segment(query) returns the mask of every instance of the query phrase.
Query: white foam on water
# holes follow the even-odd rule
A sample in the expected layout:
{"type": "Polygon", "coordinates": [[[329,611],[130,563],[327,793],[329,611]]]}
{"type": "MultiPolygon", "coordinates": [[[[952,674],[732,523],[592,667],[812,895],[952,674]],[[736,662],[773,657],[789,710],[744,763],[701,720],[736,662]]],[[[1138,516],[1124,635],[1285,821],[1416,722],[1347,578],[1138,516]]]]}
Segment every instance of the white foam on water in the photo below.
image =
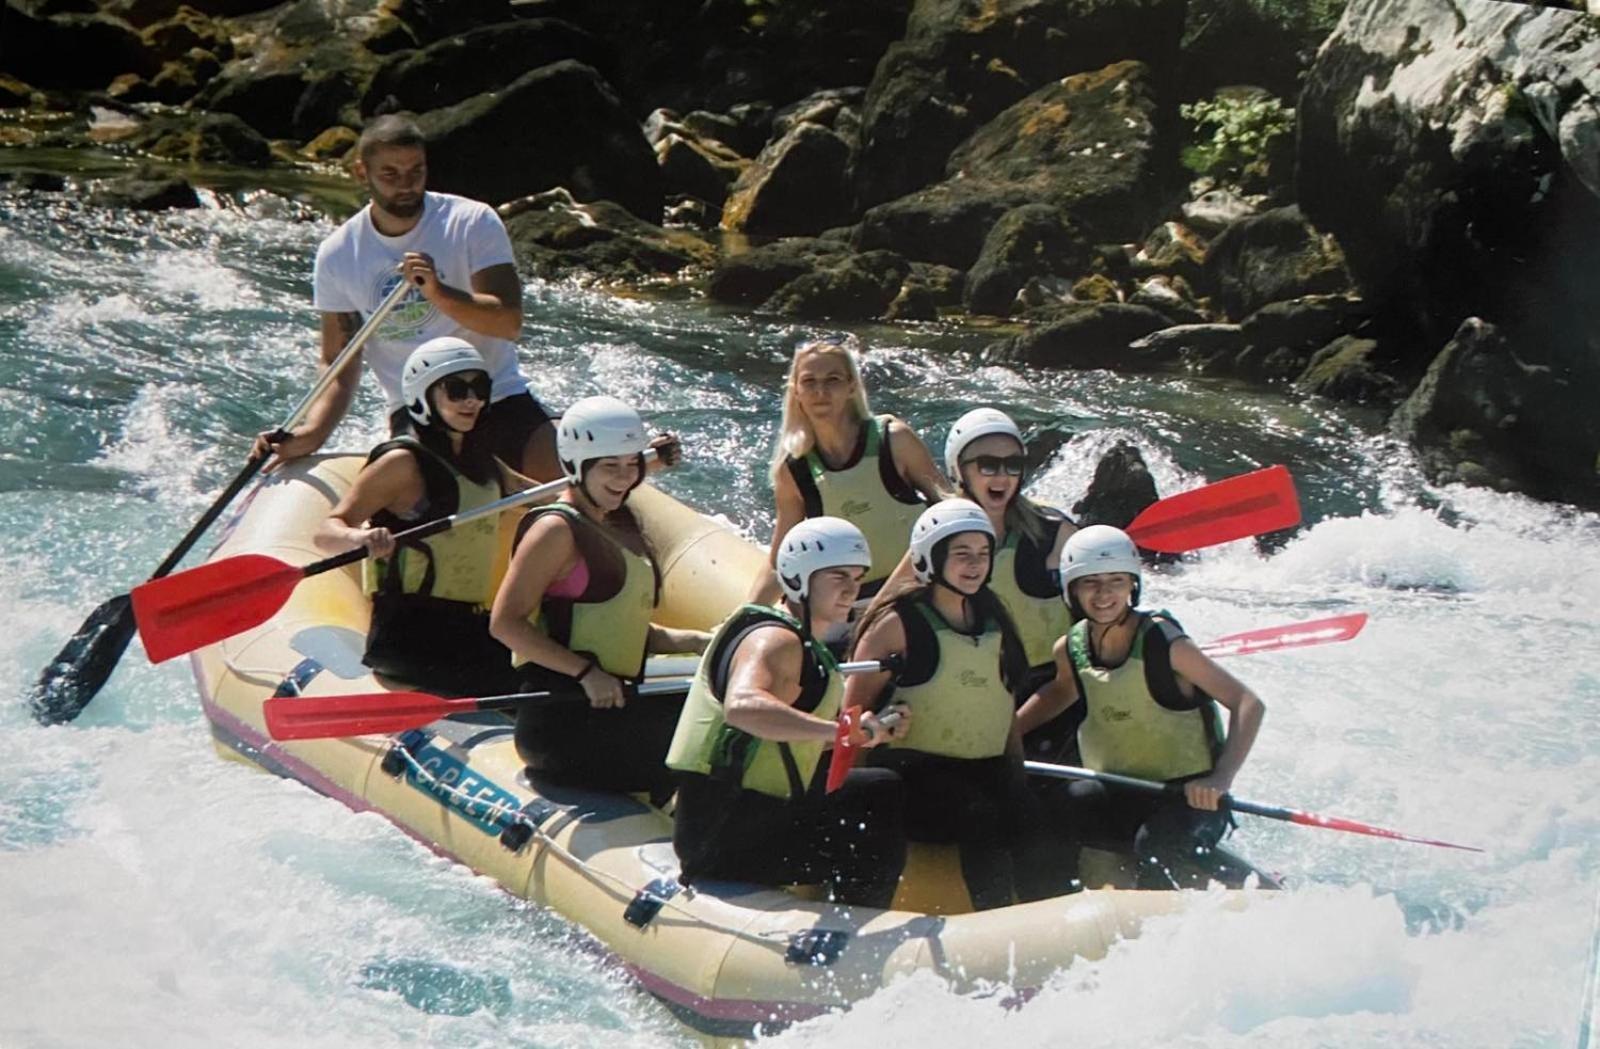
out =
{"type": "Polygon", "coordinates": [[[166,309],[197,309],[215,313],[250,308],[260,304],[261,297],[256,287],[219,261],[214,250],[181,249],[165,252],[149,274],[149,282],[166,309]]]}

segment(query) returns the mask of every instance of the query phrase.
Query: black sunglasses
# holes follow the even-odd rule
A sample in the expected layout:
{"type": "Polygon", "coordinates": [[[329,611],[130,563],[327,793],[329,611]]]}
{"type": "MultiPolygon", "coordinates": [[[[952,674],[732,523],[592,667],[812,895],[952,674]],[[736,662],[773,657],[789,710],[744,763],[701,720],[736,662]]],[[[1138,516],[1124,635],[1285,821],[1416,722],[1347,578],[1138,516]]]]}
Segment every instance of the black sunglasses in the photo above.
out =
{"type": "Polygon", "coordinates": [[[1023,475],[1026,464],[1025,456],[1020,454],[1010,456],[978,455],[962,461],[962,465],[975,464],[982,476],[995,476],[1003,472],[1010,476],[1019,477],[1023,475]]]}
{"type": "Polygon", "coordinates": [[[491,378],[481,372],[470,378],[460,374],[447,376],[439,382],[445,396],[452,401],[462,401],[470,395],[481,401],[488,402],[492,388],[491,378]]]}

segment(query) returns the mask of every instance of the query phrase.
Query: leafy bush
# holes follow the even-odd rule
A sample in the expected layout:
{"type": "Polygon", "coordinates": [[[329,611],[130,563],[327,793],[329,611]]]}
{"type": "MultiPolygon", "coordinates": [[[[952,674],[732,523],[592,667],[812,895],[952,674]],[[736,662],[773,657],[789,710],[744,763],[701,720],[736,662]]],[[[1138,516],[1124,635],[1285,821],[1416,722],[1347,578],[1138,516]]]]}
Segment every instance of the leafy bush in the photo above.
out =
{"type": "Polygon", "coordinates": [[[1275,97],[1264,95],[1246,98],[1222,95],[1210,100],[1185,104],[1180,107],[1180,114],[1194,125],[1197,140],[1183,151],[1183,164],[1197,174],[1236,184],[1259,183],[1270,179],[1274,160],[1289,143],[1295,124],[1295,112],[1275,97]]]}

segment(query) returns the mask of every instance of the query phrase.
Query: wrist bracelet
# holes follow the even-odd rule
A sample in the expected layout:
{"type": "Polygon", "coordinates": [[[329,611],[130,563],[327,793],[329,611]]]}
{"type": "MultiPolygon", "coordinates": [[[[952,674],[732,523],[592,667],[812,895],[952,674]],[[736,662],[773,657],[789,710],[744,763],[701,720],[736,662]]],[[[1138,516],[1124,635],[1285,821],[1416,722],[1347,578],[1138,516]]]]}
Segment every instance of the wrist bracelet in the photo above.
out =
{"type": "Polygon", "coordinates": [[[594,658],[589,658],[583,668],[574,676],[574,680],[579,683],[592,671],[596,668],[597,664],[594,658]]]}

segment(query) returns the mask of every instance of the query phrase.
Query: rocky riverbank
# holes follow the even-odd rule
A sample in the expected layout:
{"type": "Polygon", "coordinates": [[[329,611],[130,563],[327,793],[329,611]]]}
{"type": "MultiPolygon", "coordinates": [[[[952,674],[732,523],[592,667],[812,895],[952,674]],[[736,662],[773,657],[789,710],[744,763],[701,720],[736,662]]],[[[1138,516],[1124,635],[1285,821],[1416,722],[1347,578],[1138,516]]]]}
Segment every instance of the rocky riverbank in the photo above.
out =
{"type": "Polygon", "coordinates": [[[501,205],[526,274],[635,285],[690,284],[717,301],[814,321],[980,318],[1004,326],[985,356],[1012,366],[1196,371],[1292,385],[1303,394],[1383,406],[1434,476],[1600,507],[1600,419],[1589,405],[1600,377],[1600,127],[1600,17],[1567,7],[1468,0],[1358,0],[1288,5],[1269,0],[815,0],[290,0],[2,0],[0,41],[0,191],[75,194],[115,208],[194,206],[196,184],[293,184],[336,212],[354,199],[332,175],[367,117],[398,108],[416,112],[429,137],[432,184],[501,205]]]}

